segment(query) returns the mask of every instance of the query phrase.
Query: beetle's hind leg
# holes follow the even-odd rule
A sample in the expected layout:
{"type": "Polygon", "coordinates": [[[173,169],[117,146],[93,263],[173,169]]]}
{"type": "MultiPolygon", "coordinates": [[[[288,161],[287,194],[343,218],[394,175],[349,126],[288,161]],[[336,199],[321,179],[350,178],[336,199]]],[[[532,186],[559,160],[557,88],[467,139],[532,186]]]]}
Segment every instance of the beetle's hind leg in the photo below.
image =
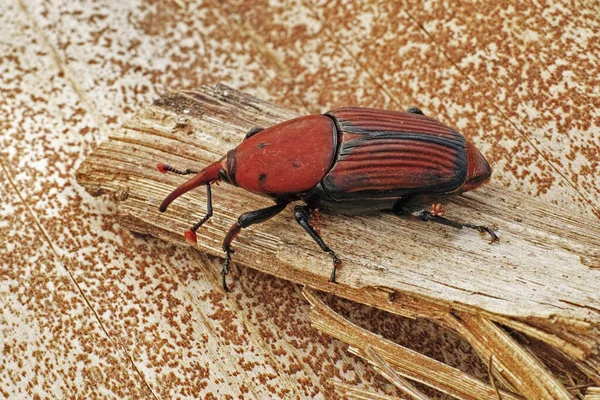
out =
{"type": "Polygon", "coordinates": [[[231,254],[235,253],[231,247],[231,243],[240,232],[242,228],[245,228],[251,225],[263,222],[273,217],[283,210],[287,206],[288,202],[282,202],[266,208],[242,214],[238,219],[238,221],[231,227],[226,236],[223,243],[223,249],[226,253],[226,257],[222,272],[222,285],[225,291],[229,291],[226,281],[226,276],[229,272],[229,268],[231,260],[231,254]]]}
{"type": "Polygon", "coordinates": [[[422,211],[416,214],[421,220],[426,221],[430,221],[453,227],[460,229],[464,228],[464,227],[473,229],[478,231],[481,233],[487,233],[491,236],[492,240],[491,241],[492,243],[499,240],[498,236],[496,235],[494,231],[489,228],[484,226],[458,222],[446,218],[439,215],[435,215],[429,211],[422,211]]]}
{"type": "Polygon", "coordinates": [[[329,248],[324,242],[317,231],[310,225],[310,219],[314,210],[306,206],[296,206],[294,209],[294,215],[297,221],[304,229],[313,239],[320,247],[323,251],[328,253],[332,257],[333,263],[333,269],[331,274],[330,281],[335,283],[336,273],[337,268],[341,266],[342,262],[338,258],[334,251],[329,248]]]}

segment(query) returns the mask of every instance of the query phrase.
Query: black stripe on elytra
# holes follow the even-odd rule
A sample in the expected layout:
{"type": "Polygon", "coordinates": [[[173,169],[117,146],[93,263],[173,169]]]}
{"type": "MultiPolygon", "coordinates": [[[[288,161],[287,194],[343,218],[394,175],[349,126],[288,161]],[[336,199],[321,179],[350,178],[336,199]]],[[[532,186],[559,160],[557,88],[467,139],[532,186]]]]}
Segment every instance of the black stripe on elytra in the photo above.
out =
{"type": "Polygon", "coordinates": [[[455,150],[457,153],[466,149],[466,141],[463,136],[456,132],[455,136],[452,138],[443,137],[413,132],[405,132],[393,131],[391,132],[365,132],[363,136],[347,142],[342,145],[340,156],[349,154],[353,148],[368,145],[370,141],[374,144],[379,140],[383,140],[387,139],[396,140],[400,142],[405,141],[418,141],[430,143],[446,147],[455,150]]]}

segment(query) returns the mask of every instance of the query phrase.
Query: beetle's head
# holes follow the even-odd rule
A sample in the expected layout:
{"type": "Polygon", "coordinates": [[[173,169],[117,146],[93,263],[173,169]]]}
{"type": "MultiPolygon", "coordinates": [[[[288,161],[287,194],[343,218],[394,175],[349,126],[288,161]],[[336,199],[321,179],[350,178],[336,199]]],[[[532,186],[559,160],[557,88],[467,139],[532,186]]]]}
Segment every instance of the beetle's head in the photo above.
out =
{"type": "MultiPolygon", "coordinates": [[[[193,189],[203,185],[210,185],[211,183],[223,180],[228,183],[234,183],[233,178],[229,170],[230,166],[226,155],[219,160],[209,165],[203,169],[193,177],[175,189],[164,199],[159,208],[160,212],[165,212],[167,208],[176,198],[193,189]]],[[[167,172],[163,169],[159,165],[158,169],[162,172],[167,172]]]]}
{"type": "Polygon", "coordinates": [[[461,188],[463,193],[476,188],[488,181],[491,175],[492,171],[490,166],[485,158],[477,148],[471,143],[467,141],[466,151],[467,149],[467,155],[468,169],[466,181],[461,188]]]}

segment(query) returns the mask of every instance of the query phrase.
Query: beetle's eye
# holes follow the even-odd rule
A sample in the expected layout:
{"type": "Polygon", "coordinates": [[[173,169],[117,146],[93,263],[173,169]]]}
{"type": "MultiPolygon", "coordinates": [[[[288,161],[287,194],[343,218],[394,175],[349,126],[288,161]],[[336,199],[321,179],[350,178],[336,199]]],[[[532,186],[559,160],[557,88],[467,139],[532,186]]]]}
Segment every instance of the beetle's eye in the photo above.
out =
{"type": "Polygon", "coordinates": [[[221,169],[219,172],[219,176],[221,180],[227,183],[231,183],[226,171],[224,170],[226,169],[221,169]]]}

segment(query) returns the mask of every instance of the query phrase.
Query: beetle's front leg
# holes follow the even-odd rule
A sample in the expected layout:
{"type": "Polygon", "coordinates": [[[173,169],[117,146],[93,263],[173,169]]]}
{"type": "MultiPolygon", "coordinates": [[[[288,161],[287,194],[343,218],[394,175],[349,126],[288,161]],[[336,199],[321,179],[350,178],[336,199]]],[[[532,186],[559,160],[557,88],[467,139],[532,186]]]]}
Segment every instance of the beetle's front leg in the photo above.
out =
{"type": "Polygon", "coordinates": [[[296,206],[294,209],[294,215],[297,221],[321,248],[325,252],[329,253],[332,258],[333,262],[333,268],[330,279],[331,282],[335,283],[336,273],[337,268],[341,266],[342,262],[338,258],[334,251],[329,248],[324,242],[317,231],[310,225],[310,220],[313,210],[306,206],[296,206]]]}
{"type": "Polygon", "coordinates": [[[482,233],[487,233],[491,236],[492,240],[491,241],[492,243],[499,240],[498,236],[496,235],[494,231],[487,227],[478,225],[453,221],[439,215],[435,215],[428,211],[420,211],[417,215],[421,220],[426,221],[430,221],[439,223],[448,226],[454,227],[460,229],[464,227],[474,229],[482,233]]]}
{"type": "MultiPolygon", "coordinates": [[[[192,226],[192,228],[185,232],[184,235],[188,243],[195,246],[197,243],[197,237],[196,232],[206,221],[212,217],[213,213],[212,206],[211,189],[210,182],[206,184],[207,194],[207,214],[198,222],[192,226]]],[[[182,170],[171,166],[166,164],[157,164],[157,168],[160,172],[165,173],[170,172],[175,173],[181,175],[198,174],[197,170],[190,169],[182,170]]]]}
{"type": "Polygon", "coordinates": [[[195,224],[192,227],[192,228],[185,232],[184,235],[188,243],[195,246],[197,243],[197,237],[196,232],[207,220],[211,218],[213,214],[211,188],[210,183],[206,185],[207,193],[207,212],[205,216],[195,224]]]}
{"type": "Polygon", "coordinates": [[[240,232],[242,228],[245,228],[251,225],[263,222],[273,217],[283,210],[287,206],[288,202],[282,202],[266,208],[242,214],[238,219],[238,221],[231,227],[226,236],[223,243],[223,249],[226,253],[226,257],[222,272],[222,284],[225,291],[229,291],[226,282],[226,276],[229,272],[229,268],[231,260],[231,254],[235,253],[231,247],[231,243],[240,232]]]}

